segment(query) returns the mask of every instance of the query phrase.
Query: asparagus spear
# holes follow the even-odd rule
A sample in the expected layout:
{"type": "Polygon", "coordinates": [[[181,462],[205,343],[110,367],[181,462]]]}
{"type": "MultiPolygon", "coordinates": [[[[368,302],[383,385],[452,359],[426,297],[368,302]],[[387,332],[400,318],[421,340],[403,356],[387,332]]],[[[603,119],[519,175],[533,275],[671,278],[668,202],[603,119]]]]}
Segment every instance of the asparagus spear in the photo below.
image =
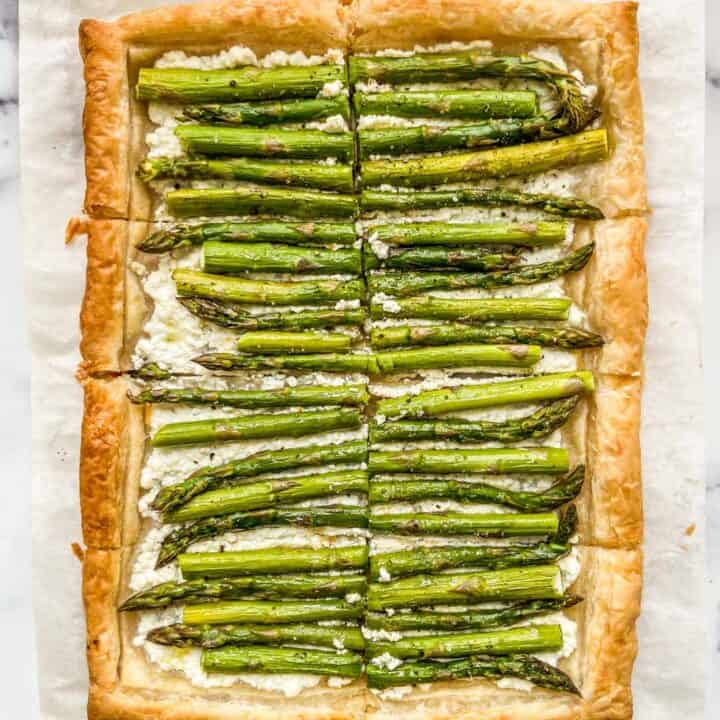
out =
{"type": "Polygon", "coordinates": [[[161,100],[169,102],[196,104],[201,103],[310,97],[315,98],[326,83],[345,82],[345,69],[338,65],[316,65],[261,68],[252,66],[226,70],[202,70],[179,68],[141,68],[136,89],[138,100],[161,100]]]}
{"type": "Polygon", "coordinates": [[[353,372],[374,374],[433,368],[462,367],[530,367],[540,359],[540,349],[535,346],[523,346],[460,345],[451,347],[450,352],[445,348],[425,348],[394,352],[390,351],[374,354],[340,354],[330,353],[295,355],[254,356],[223,353],[211,353],[196,357],[194,361],[209,369],[224,370],[273,368],[277,369],[316,370],[327,372],[353,372]]]}
{"type": "Polygon", "coordinates": [[[489,271],[507,268],[517,262],[519,247],[494,245],[486,247],[421,247],[390,249],[386,257],[381,259],[370,252],[365,253],[365,269],[372,269],[380,266],[396,270],[431,269],[444,268],[455,269],[489,271]]]}
{"type": "Polygon", "coordinates": [[[165,424],[156,432],[151,441],[154,447],[167,447],[203,443],[235,441],[273,437],[297,437],[334,430],[359,428],[363,420],[357,409],[343,408],[336,408],[329,410],[308,411],[301,413],[256,414],[229,418],[218,418],[165,424]]]}
{"type": "Polygon", "coordinates": [[[481,537],[553,536],[558,532],[559,524],[558,514],[552,512],[529,514],[507,513],[487,513],[479,514],[459,512],[442,512],[440,513],[393,513],[373,514],[369,515],[369,528],[375,532],[405,535],[470,535],[481,537]]]}
{"type": "Polygon", "coordinates": [[[273,185],[286,185],[344,192],[352,192],[353,187],[352,166],[345,164],[326,165],[309,162],[293,162],[281,160],[246,158],[184,158],[159,157],[144,159],[138,169],[138,175],[145,183],[160,179],[171,178],[192,180],[197,179],[210,179],[233,180],[273,185]]]}
{"type": "Polygon", "coordinates": [[[589,261],[594,249],[594,243],[590,243],[555,261],[521,266],[508,270],[485,273],[471,273],[371,272],[368,278],[368,288],[371,293],[382,293],[399,297],[418,294],[436,290],[478,288],[490,290],[502,287],[528,285],[552,281],[566,274],[580,271],[589,261]]]}
{"type": "Polygon", "coordinates": [[[187,582],[165,582],[135,594],[126,600],[119,609],[123,611],[160,608],[177,603],[188,605],[224,600],[237,600],[251,597],[257,600],[282,600],[288,598],[304,598],[343,597],[349,593],[365,593],[366,581],[363,575],[286,575],[276,576],[262,575],[220,580],[208,580],[200,579],[187,582]]]}
{"type": "Polygon", "coordinates": [[[536,566],[479,572],[467,572],[455,574],[418,575],[385,583],[371,583],[368,588],[367,610],[376,611],[400,607],[408,608],[421,606],[458,604],[463,605],[487,601],[501,601],[554,599],[562,597],[560,571],[556,565],[540,565],[536,566]]]}
{"type": "Polygon", "coordinates": [[[309,273],[316,272],[360,275],[362,271],[362,250],[353,248],[333,250],[321,248],[297,247],[272,243],[232,243],[208,241],[203,244],[203,268],[206,272],[215,273],[269,272],[290,273],[309,273]]]}
{"type": "Polygon", "coordinates": [[[204,493],[192,499],[182,507],[164,516],[166,522],[177,523],[272,507],[277,504],[298,502],[308,499],[346,493],[368,493],[368,480],[366,471],[343,471],[331,473],[273,479],[227,488],[222,488],[204,493]]]}
{"type": "Polygon", "coordinates": [[[388,653],[397,658],[449,658],[480,653],[495,655],[508,655],[519,653],[552,652],[561,649],[563,645],[563,635],[560,625],[544,624],[482,632],[470,632],[436,635],[404,637],[392,642],[370,640],[366,642],[366,656],[375,657],[388,653]]]}
{"type": "Polygon", "coordinates": [[[238,186],[231,188],[180,189],[167,192],[165,196],[168,213],[176,217],[182,217],[244,215],[276,215],[309,219],[326,218],[353,218],[357,212],[357,201],[356,196],[312,190],[277,188],[267,186],[259,188],[238,186]]]}
{"type": "Polygon", "coordinates": [[[264,313],[257,315],[248,313],[241,305],[212,299],[188,297],[189,298],[178,298],[181,304],[189,311],[198,317],[223,327],[247,331],[322,328],[328,328],[345,325],[362,325],[366,319],[365,309],[338,310],[329,308],[296,312],[264,313]]]}
{"type": "Polygon", "coordinates": [[[350,350],[353,340],[358,338],[346,333],[310,332],[292,332],[260,331],[244,333],[237,341],[237,349],[242,352],[251,353],[264,353],[273,354],[278,353],[301,354],[329,352],[340,352],[350,350]]]}
{"type": "Polygon", "coordinates": [[[498,504],[527,512],[541,512],[555,509],[577,497],[584,483],[584,466],[580,465],[566,477],[559,480],[545,491],[535,492],[509,490],[485,483],[480,483],[433,479],[429,480],[375,481],[370,485],[369,498],[370,503],[414,502],[426,499],[444,498],[462,502],[485,502],[498,504]]]}
{"type": "Polygon", "coordinates": [[[578,198],[535,193],[528,193],[504,187],[494,188],[466,188],[447,190],[403,192],[363,190],[361,194],[361,206],[364,212],[383,211],[400,211],[436,209],[445,207],[484,206],[490,207],[517,206],[540,211],[550,215],[587,220],[598,220],[605,217],[600,209],[578,198]]]}
{"type": "Polygon", "coordinates": [[[182,268],[173,270],[172,275],[180,295],[202,297],[243,303],[277,305],[314,304],[332,301],[362,299],[366,288],[361,280],[314,280],[290,282],[283,282],[213,275],[182,268]]]}
{"type": "MultiPolygon", "coordinates": [[[[367,564],[368,552],[366,545],[359,545],[319,548],[277,546],[263,549],[214,553],[193,553],[179,555],[179,566],[185,579],[199,578],[223,578],[241,575],[287,573],[324,572],[339,570],[364,570],[367,564]]],[[[248,623],[254,620],[243,620],[248,623]]]]}
{"type": "Polygon", "coordinates": [[[531,247],[552,245],[565,240],[568,232],[568,223],[561,221],[546,222],[509,223],[505,222],[483,223],[459,223],[425,222],[398,223],[378,225],[371,228],[371,236],[384,243],[396,245],[450,245],[454,246],[495,244],[500,243],[531,247]]]}
{"type": "Polygon", "coordinates": [[[495,441],[505,443],[516,442],[530,438],[536,439],[544,437],[563,425],[577,405],[578,396],[571,396],[541,408],[530,415],[521,418],[502,421],[468,421],[450,418],[433,420],[419,420],[391,421],[370,425],[370,443],[404,440],[420,441],[427,440],[443,440],[457,442],[495,441]]]}
{"type": "Polygon", "coordinates": [[[510,656],[496,656],[476,655],[447,662],[426,661],[422,662],[406,662],[393,669],[371,664],[366,668],[368,687],[377,689],[442,681],[464,678],[484,678],[494,680],[511,677],[529,681],[538,686],[580,695],[579,691],[569,677],[562,671],[530,655],[517,654],[510,656]]]}
{"type": "Polygon", "coordinates": [[[270,625],[290,623],[341,620],[353,620],[361,616],[363,611],[362,603],[350,603],[339,600],[327,600],[285,601],[279,602],[259,601],[228,601],[189,606],[183,607],[182,622],[189,625],[224,625],[230,623],[266,624],[270,625]]]}
{"type": "Polygon", "coordinates": [[[365,354],[322,353],[316,354],[292,355],[276,355],[256,356],[245,354],[219,353],[208,353],[192,359],[193,361],[208,369],[215,370],[241,370],[274,369],[353,373],[361,373],[376,372],[376,365],[373,355],[365,354]]]}
{"type": "Polygon", "coordinates": [[[227,532],[231,532],[269,525],[288,525],[312,527],[337,527],[360,528],[368,526],[367,509],[361,506],[336,505],[313,508],[282,507],[236,513],[202,520],[174,529],[164,539],[159,550],[156,568],[163,567],[172,561],[193,543],[219,536],[227,532]]]}
{"type": "Polygon", "coordinates": [[[371,158],[375,155],[401,155],[412,153],[444,152],[450,150],[473,149],[551,139],[568,132],[568,122],[562,119],[554,120],[541,116],[527,119],[505,119],[487,120],[479,124],[442,127],[431,125],[423,125],[411,127],[391,127],[358,131],[360,154],[362,158],[371,158]]]}
{"type": "Polygon", "coordinates": [[[389,417],[413,417],[436,416],[451,412],[458,412],[518,403],[528,403],[566,398],[594,390],[594,379],[591,371],[577,371],[542,375],[503,382],[468,385],[423,392],[416,395],[407,395],[396,398],[381,399],[377,404],[377,413],[389,417]]]}
{"type": "Polygon", "coordinates": [[[337,115],[342,116],[347,122],[350,118],[348,99],[343,95],[335,97],[263,102],[249,102],[197,105],[183,108],[182,114],[185,118],[206,123],[222,123],[230,125],[240,125],[263,126],[284,123],[302,123],[320,120],[337,115]]]}
{"type": "Polygon", "coordinates": [[[345,385],[343,386],[311,386],[287,387],[277,390],[216,390],[202,387],[180,388],[148,387],[137,393],[129,392],[128,397],[134,403],[142,404],[149,403],[162,403],[225,406],[243,408],[263,408],[297,406],[342,405],[354,406],[366,404],[368,400],[367,388],[363,385],[345,385]]]}
{"type": "Polygon", "coordinates": [[[465,182],[473,183],[479,180],[512,176],[529,176],[564,167],[597,162],[607,159],[609,151],[607,134],[603,128],[544,141],[471,152],[416,158],[370,160],[364,163],[362,171],[363,187],[386,185],[401,187],[422,187],[465,182]]]}
{"type": "Polygon", "coordinates": [[[316,223],[312,222],[300,223],[269,221],[255,221],[253,222],[220,222],[191,225],[180,224],[168,225],[144,238],[136,247],[142,251],[148,253],[163,253],[178,248],[201,244],[207,241],[250,243],[282,243],[288,245],[352,245],[357,240],[354,224],[341,222],[331,223],[316,223]]]}
{"type": "Polygon", "coordinates": [[[572,537],[576,534],[578,523],[578,515],[575,505],[569,505],[565,510],[560,513],[560,518],[558,530],[553,539],[554,542],[563,544],[569,542],[572,537]]]}
{"type": "Polygon", "coordinates": [[[548,62],[530,56],[491,56],[475,50],[444,54],[439,53],[417,54],[407,57],[349,57],[349,76],[351,84],[371,80],[394,84],[438,82],[449,82],[487,77],[507,80],[520,78],[546,82],[555,94],[559,103],[559,116],[567,120],[571,132],[577,132],[590,123],[596,116],[596,110],[585,102],[579,81],[566,71],[548,62]]]}
{"type": "Polygon", "coordinates": [[[367,458],[367,444],[364,440],[337,444],[304,446],[304,447],[259,452],[241,459],[219,465],[200,468],[182,482],[160,489],[152,504],[153,511],[170,512],[181,506],[200,493],[241,482],[245,478],[251,478],[262,474],[315,466],[365,462],[367,458]]]}
{"type": "Polygon", "coordinates": [[[370,451],[368,465],[371,474],[392,472],[445,473],[481,473],[486,474],[523,473],[559,474],[568,470],[568,454],[566,449],[546,447],[530,447],[524,448],[452,449],[432,450],[370,451]]]}
{"type": "Polygon", "coordinates": [[[422,118],[437,117],[459,119],[518,118],[532,117],[537,114],[537,104],[535,92],[526,91],[475,90],[435,90],[431,91],[398,91],[378,93],[365,93],[355,92],[353,101],[357,115],[386,115],[410,118],[422,118]]]}
{"type": "Polygon", "coordinates": [[[520,566],[527,566],[552,563],[568,553],[570,548],[566,545],[550,543],[540,543],[533,545],[517,545],[500,547],[486,546],[471,546],[421,547],[393,552],[377,553],[370,557],[369,575],[374,580],[382,579],[383,575],[395,578],[422,573],[435,573],[449,569],[467,567],[478,567],[496,570],[520,566]]]}
{"type": "Polygon", "coordinates": [[[450,347],[432,347],[380,352],[375,354],[375,360],[379,373],[389,373],[409,370],[435,368],[455,368],[500,367],[529,368],[541,359],[541,350],[538,346],[516,345],[499,346],[487,345],[457,345],[450,347]]]}
{"type": "Polygon", "coordinates": [[[578,328],[547,328],[532,326],[474,326],[453,323],[414,326],[393,326],[371,329],[371,345],[377,349],[410,345],[448,345],[458,343],[475,342],[532,344],[574,350],[587,347],[597,347],[603,345],[603,338],[598,334],[578,328]]]}
{"type": "Polygon", "coordinates": [[[148,634],[146,639],[159,644],[178,647],[198,647],[209,649],[230,645],[266,644],[270,645],[285,644],[311,645],[334,648],[340,647],[350,650],[364,650],[364,639],[359,628],[343,626],[322,626],[314,624],[266,625],[206,625],[194,626],[178,624],[153,629],[148,634]]]}
{"type": "Polygon", "coordinates": [[[319,159],[329,157],[335,157],[344,161],[353,159],[354,151],[353,133],[347,132],[333,133],[314,130],[293,130],[273,128],[233,127],[210,125],[182,124],[176,127],[174,132],[179,139],[184,150],[191,154],[319,159]]]}
{"type": "Polygon", "coordinates": [[[527,619],[558,611],[576,604],[583,599],[572,595],[566,595],[559,599],[535,600],[510,604],[502,608],[477,609],[458,612],[447,612],[433,611],[398,613],[391,614],[372,612],[365,614],[364,622],[369,628],[393,631],[487,629],[512,625],[527,619]]]}
{"type": "Polygon", "coordinates": [[[154,362],[147,362],[137,368],[128,371],[128,375],[138,380],[151,381],[157,381],[166,380],[172,377],[172,374],[168,371],[164,369],[154,362]]]}
{"type": "Polygon", "coordinates": [[[373,296],[371,304],[371,317],[376,318],[412,318],[438,320],[456,320],[470,322],[533,320],[567,320],[571,303],[568,298],[524,298],[452,299],[421,296],[395,300],[388,302],[382,295],[379,299],[373,296]]]}
{"type": "Polygon", "coordinates": [[[363,667],[363,657],[355,653],[343,653],[306,649],[283,647],[278,648],[248,645],[243,647],[229,646],[216,649],[203,650],[202,665],[204,671],[210,673],[305,673],[321,675],[356,678],[361,675],[363,667]]]}

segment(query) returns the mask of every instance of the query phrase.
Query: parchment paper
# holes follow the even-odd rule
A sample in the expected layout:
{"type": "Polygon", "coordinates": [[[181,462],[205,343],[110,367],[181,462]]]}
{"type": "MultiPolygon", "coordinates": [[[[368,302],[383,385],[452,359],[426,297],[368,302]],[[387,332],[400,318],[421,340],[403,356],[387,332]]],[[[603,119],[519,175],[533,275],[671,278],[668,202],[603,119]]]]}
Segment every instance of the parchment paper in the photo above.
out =
{"type": "MultiPolygon", "coordinates": [[[[642,73],[647,132],[647,154],[653,215],[647,245],[650,286],[651,322],[647,348],[643,433],[646,525],[646,579],[640,632],[641,648],[634,675],[637,715],[642,720],[702,720],[704,703],[706,612],[704,604],[703,517],[703,414],[701,360],[701,294],[704,71],[703,0],[644,0],[641,7],[642,73]]],[[[151,0],[24,0],[20,8],[21,151],[26,264],[32,348],[34,605],[37,633],[41,716],[48,720],[78,720],[85,716],[86,682],[83,617],[80,596],[80,564],[71,551],[71,543],[80,541],[77,481],[81,394],[73,376],[78,359],[78,312],[84,284],[84,246],[63,247],[63,228],[68,217],[79,211],[84,184],[80,122],[83,94],[82,71],[77,48],[77,24],[82,17],[113,17],[124,12],[162,4],[151,0]]]]}

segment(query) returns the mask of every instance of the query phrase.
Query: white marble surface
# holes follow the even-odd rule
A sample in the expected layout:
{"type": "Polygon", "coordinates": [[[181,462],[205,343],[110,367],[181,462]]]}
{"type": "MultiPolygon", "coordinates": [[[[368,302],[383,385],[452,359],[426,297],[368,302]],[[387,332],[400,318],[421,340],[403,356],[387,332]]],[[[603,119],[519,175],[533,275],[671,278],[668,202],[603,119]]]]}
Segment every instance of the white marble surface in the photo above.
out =
{"type": "Polygon", "coordinates": [[[0,648],[0,692],[3,696],[1,716],[37,718],[35,649],[30,599],[31,574],[30,541],[30,366],[24,304],[19,207],[17,51],[17,10],[15,0],[1,0],[0,5],[0,215],[3,229],[4,277],[0,287],[0,304],[3,308],[3,331],[0,335],[0,396],[4,405],[0,414],[0,483],[0,578],[0,635],[5,639],[0,648]]]}
{"type": "MultiPolygon", "coordinates": [[[[16,58],[17,54],[16,9],[14,0],[0,0],[0,187],[0,215],[3,219],[5,272],[0,288],[0,305],[6,309],[0,343],[0,386],[4,412],[0,413],[0,453],[2,468],[2,501],[0,505],[0,633],[0,687],[2,691],[2,717],[36,718],[34,647],[28,639],[33,634],[29,595],[30,591],[29,380],[29,366],[24,314],[18,205],[16,58]]],[[[720,181],[720,167],[711,160],[720,150],[720,92],[720,48],[708,42],[707,98],[708,106],[707,140],[705,280],[705,367],[714,368],[720,360],[720,333],[716,318],[720,302],[720,205],[716,189],[720,181]]],[[[720,521],[715,521],[720,515],[720,444],[717,437],[720,424],[708,421],[707,430],[708,530],[708,573],[709,579],[708,662],[719,659],[717,637],[720,580],[712,581],[720,574],[720,521]]],[[[707,719],[720,716],[720,663],[715,661],[708,692],[707,719]]],[[[716,37],[720,29],[720,7],[717,0],[708,0],[708,37],[716,37]]],[[[720,384],[706,381],[708,405],[720,403],[720,384]]],[[[692,112],[695,108],[680,108],[679,111],[692,112]]],[[[31,96],[22,102],[33,102],[31,96]]]]}

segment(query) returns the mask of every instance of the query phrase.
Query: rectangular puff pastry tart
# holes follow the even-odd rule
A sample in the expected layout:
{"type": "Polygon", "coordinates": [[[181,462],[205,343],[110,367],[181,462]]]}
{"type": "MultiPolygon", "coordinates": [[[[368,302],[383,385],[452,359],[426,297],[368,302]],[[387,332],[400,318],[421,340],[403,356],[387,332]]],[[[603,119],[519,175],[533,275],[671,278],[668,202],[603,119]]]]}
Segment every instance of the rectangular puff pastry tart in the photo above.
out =
{"type": "Polygon", "coordinates": [[[79,29],[87,90],[84,119],[87,186],[84,217],[69,228],[88,235],[87,285],[81,316],[85,404],[80,481],[85,553],[84,576],[91,720],[352,720],[481,718],[485,720],[623,720],[633,716],[630,685],[641,584],[642,511],[639,450],[640,400],[647,310],[644,247],[647,215],[635,4],[524,0],[218,0],[132,14],[114,22],[84,21],[79,29]]]}

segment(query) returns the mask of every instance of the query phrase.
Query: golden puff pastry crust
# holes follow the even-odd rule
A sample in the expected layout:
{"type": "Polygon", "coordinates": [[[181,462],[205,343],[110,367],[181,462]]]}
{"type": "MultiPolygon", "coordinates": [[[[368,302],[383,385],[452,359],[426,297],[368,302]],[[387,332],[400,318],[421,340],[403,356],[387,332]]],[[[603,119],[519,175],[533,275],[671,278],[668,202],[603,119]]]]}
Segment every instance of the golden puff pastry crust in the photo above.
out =
{"type": "Polygon", "coordinates": [[[305,690],[296,697],[286,697],[279,693],[260,690],[241,682],[229,687],[205,688],[194,686],[181,675],[162,671],[145,659],[144,650],[133,644],[137,620],[134,614],[119,614],[116,607],[128,595],[127,584],[133,558],[132,548],[125,547],[110,550],[89,548],[86,552],[83,569],[83,592],[87,621],[87,654],[90,673],[90,688],[88,708],[88,720],[144,720],[149,717],[167,720],[275,720],[282,717],[297,720],[359,720],[364,717],[366,701],[364,684],[360,681],[338,688],[328,687],[325,683],[305,690]]]}
{"type": "Polygon", "coordinates": [[[149,64],[166,50],[181,48],[189,52],[208,53],[238,44],[246,45],[261,55],[279,48],[316,53],[347,46],[347,27],[344,5],[333,0],[315,0],[310,3],[299,0],[207,0],[197,3],[167,7],[128,15],[113,22],[86,20],[80,24],[79,40],[84,66],[86,94],[83,122],[87,187],[84,204],[85,213],[96,218],[148,218],[142,213],[147,207],[141,186],[134,181],[137,140],[143,136],[139,129],[146,125],[145,111],[134,100],[133,89],[140,64],[149,64]],[[138,193],[138,209],[133,216],[131,205],[133,191],[138,193]]]}
{"type": "Polygon", "coordinates": [[[480,3],[468,0],[358,0],[352,6],[351,48],[354,53],[369,53],[385,48],[410,49],[455,41],[467,42],[480,39],[492,41],[494,53],[523,53],[541,45],[556,46],[561,50],[570,70],[582,70],[586,82],[598,86],[602,124],[608,131],[611,153],[608,161],[575,171],[578,194],[601,208],[607,217],[644,214],[647,210],[646,187],[644,168],[642,107],[638,75],[637,2],[621,2],[594,4],[583,2],[550,2],[546,0],[492,0],[480,3]]]}
{"type": "Polygon", "coordinates": [[[359,0],[353,2],[282,0],[214,0],[130,15],[115,22],[83,21],[79,32],[87,86],[84,119],[87,185],[84,208],[91,219],[73,227],[88,234],[87,288],[81,316],[82,362],[79,375],[86,389],[81,458],[81,493],[85,555],[83,592],[86,607],[90,680],[89,719],[94,720],[210,720],[249,719],[345,720],[396,717],[436,720],[482,715],[485,720],[624,720],[632,716],[630,677],[636,646],[634,626],[640,601],[642,521],[639,432],[643,344],[647,320],[647,289],[643,252],[647,207],[642,139],[642,111],[637,73],[638,45],[635,2],[601,4],[542,0],[359,0]],[[126,594],[137,541],[144,531],[137,504],[146,439],[145,411],[128,400],[126,372],[152,306],[143,293],[138,268],[152,269],[157,259],[137,252],[134,245],[151,230],[155,199],[133,172],[145,149],[148,115],[132,93],[138,70],[171,48],[204,54],[242,43],[261,55],[278,48],[318,53],[335,47],[358,53],[479,39],[491,40],[500,52],[525,52],[544,44],[560,49],[571,70],[580,69],[588,83],[597,85],[603,125],[608,130],[612,152],[607,162],[573,171],[578,195],[601,208],[608,219],[594,224],[577,224],[576,245],[595,241],[595,255],[584,272],[563,280],[564,290],[586,311],[588,324],[608,340],[601,350],[579,354],[580,366],[595,371],[596,392],[585,399],[562,434],[574,462],[586,462],[588,479],[579,501],[582,571],[573,589],[586,599],[568,613],[578,622],[578,650],[562,665],[582,690],[582,698],[535,688],[529,692],[484,681],[456,681],[415,689],[397,701],[368,692],[361,680],[343,688],[328,688],[324,682],[292,699],[240,683],[230,688],[200,688],[178,675],[158,670],[133,643],[137,619],[116,612],[126,594]]]}

